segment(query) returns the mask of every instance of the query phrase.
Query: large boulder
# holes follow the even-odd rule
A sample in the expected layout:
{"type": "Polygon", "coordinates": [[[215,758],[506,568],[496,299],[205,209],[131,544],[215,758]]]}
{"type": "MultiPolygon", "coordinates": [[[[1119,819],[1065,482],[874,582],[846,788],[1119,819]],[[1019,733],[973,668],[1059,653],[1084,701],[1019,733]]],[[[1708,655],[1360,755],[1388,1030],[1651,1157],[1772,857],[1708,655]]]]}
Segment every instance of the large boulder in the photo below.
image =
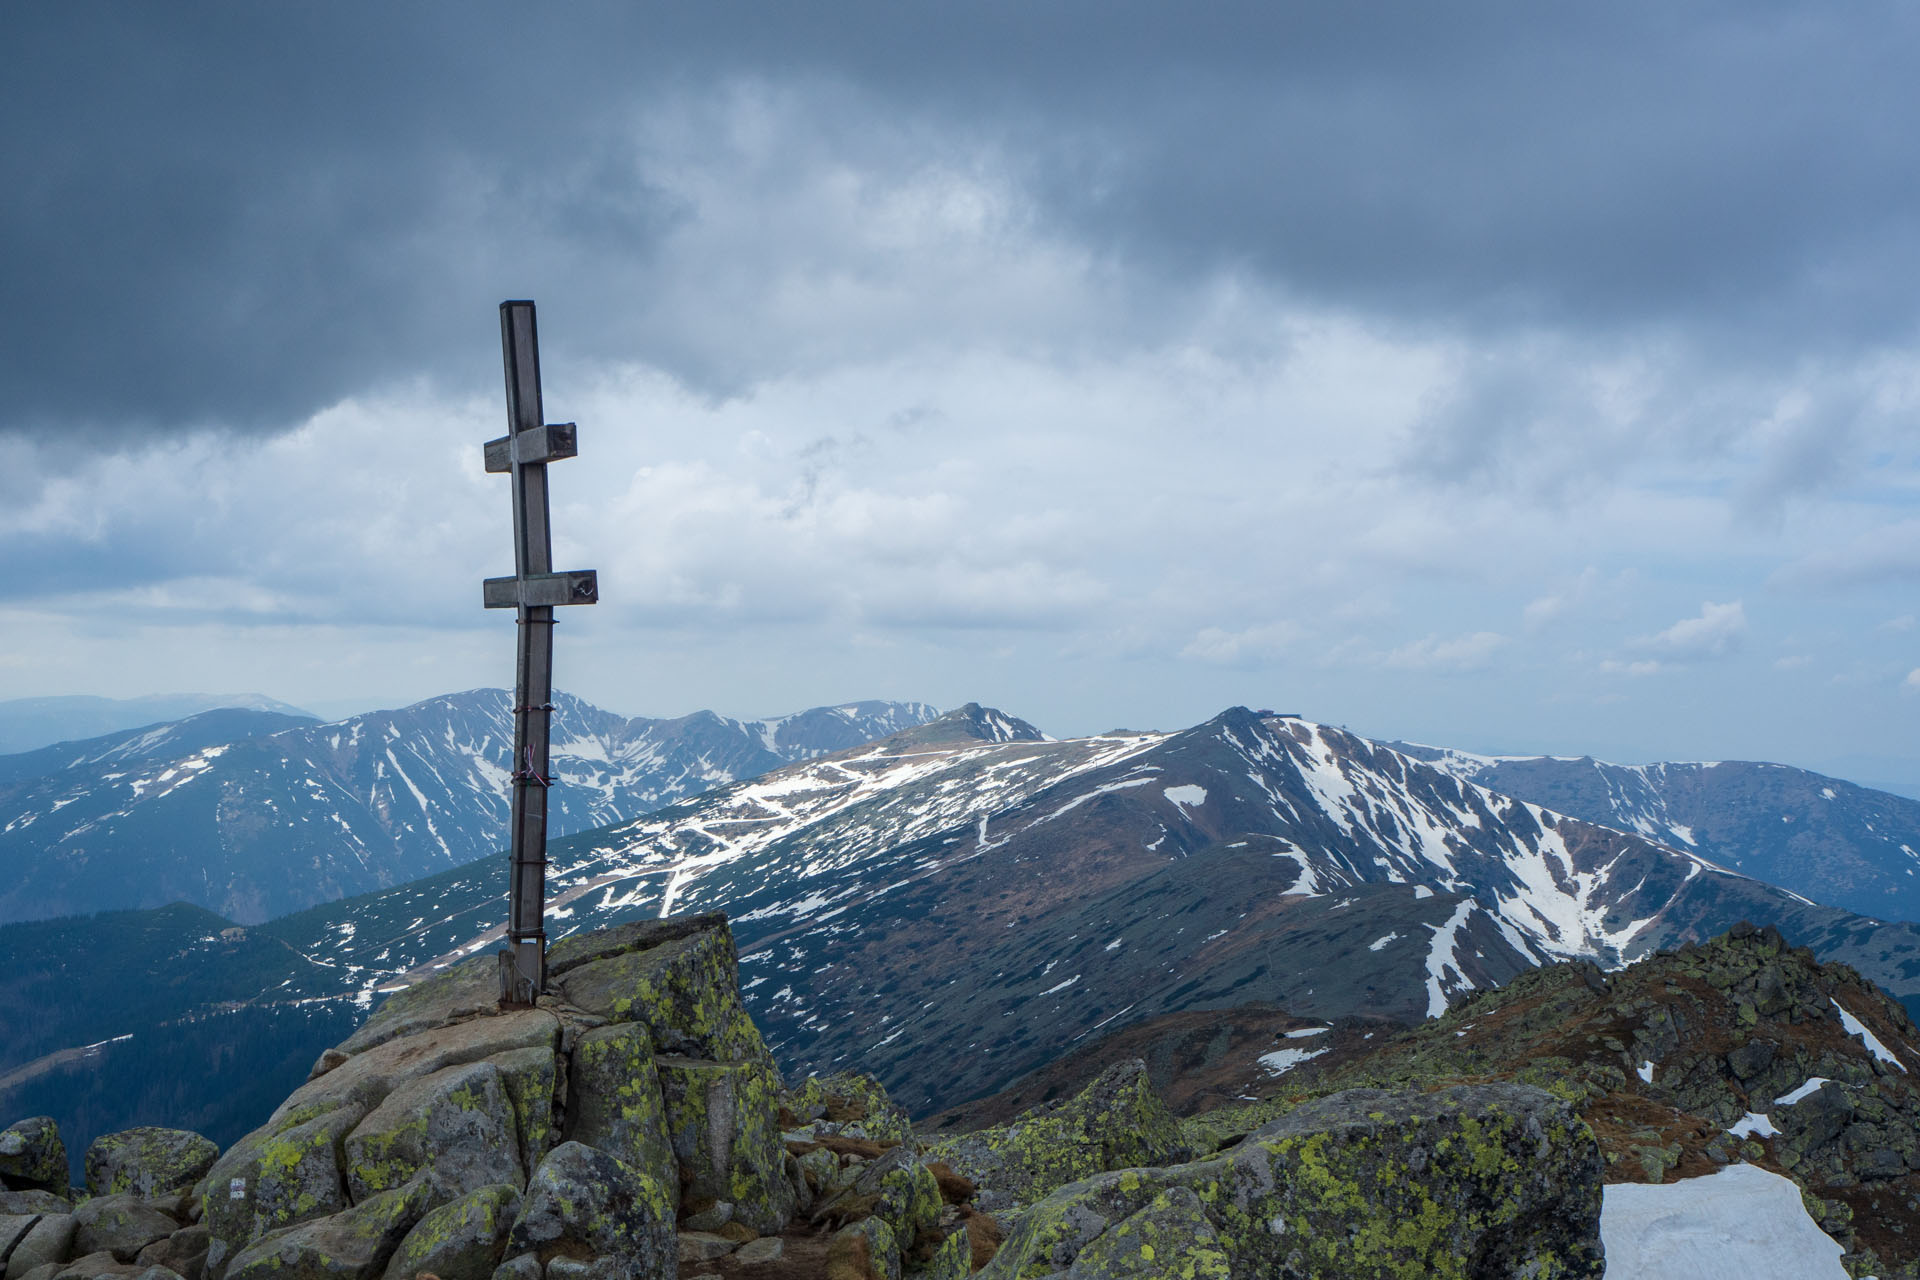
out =
{"type": "Polygon", "coordinates": [[[517,1257],[531,1255],[546,1263],[557,1255],[605,1260],[625,1280],[643,1280],[674,1275],[678,1256],[672,1204],[660,1182],[604,1153],[574,1141],[555,1147],[532,1177],[509,1235],[507,1254],[517,1257]]]}
{"type": "Polygon", "coordinates": [[[221,1157],[203,1185],[202,1216],[214,1239],[214,1262],[274,1230],[335,1213],[349,1206],[339,1156],[342,1141],[363,1115],[358,1109],[339,1109],[305,1119],[297,1111],[275,1125],[246,1136],[221,1157]]]}
{"type": "Polygon", "coordinates": [[[778,1233],[793,1212],[797,1193],[786,1173],[786,1154],[778,1121],[779,1080],[770,1067],[757,1060],[725,1062],[660,1055],[655,1061],[664,1102],[667,1133],[687,1198],[731,1202],[733,1219],[762,1234],[778,1233]]]}
{"type": "MultiPolygon", "coordinates": [[[[571,1099],[567,1119],[567,1137],[609,1154],[632,1168],[644,1170],[674,1170],[674,1152],[667,1135],[665,1106],[651,1048],[651,1036],[644,1026],[629,1023],[605,1026],[580,1034],[573,1048],[568,1076],[571,1099]]],[[[666,1179],[667,1190],[678,1205],[679,1178],[666,1179]]]]}
{"type": "Polygon", "coordinates": [[[234,1257],[225,1272],[225,1280],[370,1280],[382,1274],[391,1256],[415,1225],[432,1209],[447,1201],[446,1191],[424,1172],[403,1186],[377,1194],[341,1213],[282,1229],[255,1242],[234,1257]]]}
{"type": "Polygon", "coordinates": [[[87,1188],[94,1195],[131,1194],[149,1198],[177,1194],[191,1189],[211,1169],[221,1152],[216,1144],[199,1134],[185,1130],[156,1127],[138,1127],[97,1137],[85,1152],[84,1165],[87,1188]]]}
{"type": "Polygon", "coordinates": [[[737,958],[725,917],[716,913],[673,921],[644,922],[603,931],[579,946],[555,945],[548,968],[557,992],[575,1007],[610,1021],[639,1023],[647,1028],[656,1052],[728,1062],[754,1060],[773,1070],[773,1062],[739,998],[737,958]]]}
{"type": "Polygon", "coordinates": [[[1177,1163],[1191,1156],[1180,1126],[1151,1085],[1144,1062],[1136,1059],[1112,1065],[1073,1099],[1044,1104],[1019,1116],[1010,1125],[947,1138],[926,1146],[925,1157],[941,1162],[976,1185],[975,1205],[986,1212],[1006,1212],[1038,1200],[1064,1184],[1108,1170],[1177,1163]]]}
{"type": "Polygon", "coordinates": [[[65,1194],[69,1181],[68,1157],[56,1123],[51,1117],[40,1116],[21,1120],[0,1131],[0,1186],[13,1191],[39,1190],[65,1194]]]}
{"type": "Polygon", "coordinates": [[[405,1083],[393,1091],[345,1138],[345,1176],[351,1198],[357,1203],[380,1192],[395,1189],[429,1168],[459,1193],[498,1183],[525,1184],[514,1111],[502,1074],[490,1061],[452,1066],[405,1083]]]}
{"type": "MultiPolygon", "coordinates": [[[[77,1221],[71,1213],[36,1215],[25,1219],[29,1226],[14,1242],[10,1249],[0,1246],[0,1257],[4,1257],[6,1280],[18,1280],[36,1267],[60,1261],[72,1256],[72,1246],[77,1230],[77,1221]]],[[[6,1232],[0,1229],[0,1244],[4,1244],[6,1232]]]]}
{"type": "Polygon", "coordinates": [[[74,1213],[76,1232],[72,1248],[77,1256],[110,1251],[121,1263],[131,1263],[139,1252],[154,1241],[168,1237],[180,1228],[181,1224],[142,1197],[123,1194],[92,1197],[77,1206],[74,1213]]]}
{"type": "Polygon", "coordinates": [[[1355,1090],[1311,1102],[1260,1130],[1223,1158],[1168,1167],[1107,1172],[1064,1186],[1028,1209],[982,1276],[1003,1278],[1067,1274],[1091,1278],[1163,1275],[1174,1262],[1195,1276],[1263,1275],[1292,1280],[1418,1275],[1445,1280],[1508,1276],[1596,1280],[1605,1270],[1598,1236],[1602,1164],[1597,1141],[1566,1103],[1529,1086],[1482,1084],[1426,1094],[1355,1090]]]}
{"type": "Polygon", "coordinates": [[[513,1185],[497,1184],[478,1188],[426,1214],[405,1237],[386,1268],[386,1280],[410,1280],[424,1272],[444,1280],[488,1280],[501,1259],[510,1229],[520,1210],[521,1195],[513,1185]]]}

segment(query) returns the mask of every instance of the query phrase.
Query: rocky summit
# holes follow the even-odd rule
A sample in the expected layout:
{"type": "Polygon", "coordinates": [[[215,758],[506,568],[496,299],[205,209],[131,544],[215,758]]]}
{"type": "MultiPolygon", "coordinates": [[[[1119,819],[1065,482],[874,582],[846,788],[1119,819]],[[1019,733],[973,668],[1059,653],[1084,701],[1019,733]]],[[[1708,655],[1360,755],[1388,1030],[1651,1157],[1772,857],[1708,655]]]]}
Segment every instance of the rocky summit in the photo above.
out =
{"type": "Polygon", "coordinates": [[[193,1133],[147,1129],[105,1136],[86,1152],[87,1188],[69,1188],[58,1128],[42,1117],[0,1131],[0,1255],[7,1280],[625,1280],[686,1275],[789,1280],[953,1280],[961,1276],[1599,1277],[1602,1154],[1594,1133],[1563,1096],[1518,1083],[1338,1091],[1229,1135],[1175,1118],[1137,1060],[1113,1064],[1074,1096],[1045,1103],[996,1128],[924,1139],[872,1076],[853,1071],[786,1084],[739,998],[736,951],[725,917],[710,913],[636,923],[564,939],[550,949],[551,991],[532,1008],[498,1008],[494,957],[483,953],[392,996],[257,1128],[222,1153],[193,1133]]]}

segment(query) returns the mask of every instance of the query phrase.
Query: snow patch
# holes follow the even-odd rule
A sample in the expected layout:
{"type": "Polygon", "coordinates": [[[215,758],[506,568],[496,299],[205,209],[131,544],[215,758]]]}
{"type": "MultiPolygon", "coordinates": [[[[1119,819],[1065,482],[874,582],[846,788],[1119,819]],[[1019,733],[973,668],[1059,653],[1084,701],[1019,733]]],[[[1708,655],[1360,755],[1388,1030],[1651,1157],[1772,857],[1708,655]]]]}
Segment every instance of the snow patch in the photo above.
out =
{"type": "Polygon", "coordinates": [[[1653,1083],[1654,1069],[1654,1064],[1650,1059],[1642,1062],[1636,1070],[1636,1073],[1643,1083],[1649,1084],[1653,1083]]]}
{"type": "Polygon", "coordinates": [[[1163,793],[1166,798],[1184,811],[1188,807],[1197,808],[1205,804],[1207,793],[1204,787],[1190,784],[1164,788],[1163,793]]]}
{"type": "Polygon", "coordinates": [[[1811,1078],[1794,1090],[1774,1099],[1776,1105],[1794,1105],[1810,1096],[1830,1081],[1826,1078],[1816,1076],[1811,1078]]]}
{"type": "Polygon", "coordinates": [[[1755,1166],[1742,1164],[1724,1168],[1709,1176],[1662,1184],[1617,1183],[1604,1186],[1601,1226],[1608,1280],[1845,1280],[1841,1247],[1817,1227],[1802,1204],[1799,1188],[1792,1181],[1755,1166]]]}
{"type": "Polygon", "coordinates": [[[1312,1050],[1294,1049],[1280,1049],[1260,1056],[1258,1062],[1270,1075],[1279,1076],[1304,1062],[1330,1052],[1328,1049],[1312,1050]]]}
{"type": "Polygon", "coordinates": [[[1387,946],[1398,939],[1399,935],[1395,932],[1391,932],[1369,944],[1368,949],[1372,952],[1379,952],[1387,946]]]}
{"type": "Polygon", "coordinates": [[[1771,1122],[1769,1117],[1763,1114],[1748,1111],[1740,1121],[1727,1130],[1730,1135],[1741,1138],[1778,1136],[1780,1132],[1771,1122]]]}
{"type": "Polygon", "coordinates": [[[1874,1057],[1883,1062],[1899,1068],[1904,1074],[1908,1070],[1863,1023],[1836,1001],[1829,999],[1839,1013],[1844,1027],[1849,1034],[1860,1038],[1874,1057]]]}

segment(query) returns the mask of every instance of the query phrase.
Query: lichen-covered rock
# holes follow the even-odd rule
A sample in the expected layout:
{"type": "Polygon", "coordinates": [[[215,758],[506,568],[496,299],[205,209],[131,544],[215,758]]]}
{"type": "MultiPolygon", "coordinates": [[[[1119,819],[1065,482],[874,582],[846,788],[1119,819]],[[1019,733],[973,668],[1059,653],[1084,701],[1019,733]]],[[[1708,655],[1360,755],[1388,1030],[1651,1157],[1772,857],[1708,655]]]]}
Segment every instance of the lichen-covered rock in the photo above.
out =
{"type": "Polygon", "coordinates": [[[779,1081],[771,1068],[758,1061],[728,1062],[665,1056],[655,1058],[664,1104],[668,1137],[688,1197],[729,1201],[734,1204],[733,1219],[763,1234],[779,1232],[790,1216],[795,1204],[795,1189],[786,1174],[786,1153],[778,1123],[777,1100],[779,1081]]]}
{"type": "Polygon", "coordinates": [[[930,1239],[937,1233],[944,1204],[937,1179],[910,1147],[898,1146],[855,1169],[851,1184],[839,1200],[825,1207],[830,1210],[843,1201],[860,1206],[860,1210],[887,1223],[902,1255],[923,1239],[930,1239]]]}
{"type": "Polygon", "coordinates": [[[508,1234],[520,1208],[521,1193],[511,1184],[496,1184],[476,1189],[427,1213],[411,1230],[395,1252],[386,1269],[387,1280],[411,1280],[420,1273],[429,1273],[443,1280],[488,1280],[501,1260],[508,1234]]]}
{"type": "Polygon", "coordinates": [[[449,1197],[429,1174],[420,1174],[403,1186],[382,1192],[341,1213],[285,1228],[254,1242],[232,1259],[223,1280],[369,1280],[381,1274],[397,1247],[422,1217],[449,1197]]]}
{"type": "Polygon", "coordinates": [[[77,1220],[69,1212],[30,1217],[29,1228],[13,1246],[11,1252],[0,1250],[6,1261],[5,1280],[19,1280],[36,1267],[61,1261],[72,1256],[72,1246],[77,1230],[77,1220]]]}
{"type": "Polygon", "coordinates": [[[1029,1209],[983,1275],[997,1277],[1162,1275],[1171,1257],[1198,1276],[1266,1275],[1291,1280],[1417,1276],[1448,1280],[1510,1276],[1592,1280],[1604,1271],[1598,1232],[1602,1165],[1594,1136],[1564,1102],[1529,1086],[1485,1084],[1427,1094],[1356,1090],[1310,1102],[1262,1129],[1227,1156],[1180,1166],[1108,1172],[1064,1187],[1029,1209]]]}
{"type": "Polygon", "coordinates": [[[557,1060],[553,1051],[544,1045],[499,1053],[486,1060],[498,1069],[511,1103],[522,1169],[533,1169],[557,1140],[554,1118],[559,1077],[557,1060]]]}
{"type": "Polygon", "coordinates": [[[156,1127],[138,1127],[97,1137],[85,1152],[84,1165],[87,1188],[93,1195],[133,1194],[149,1198],[188,1191],[211,1169],[221,1153],[217,1145],[200,1134],[184,1130],[156,1127]]]}
{"type": "Polygon", "coordinates": [[[576,1142],[564,1142],[548,1154],[531,1179],[510,1233],[506,1252],[513,1258],[530,1253],[547,1259],[559,1252],[617,1259],[626,1267],[628,1280],[673,1275],[677,1256],[672,1204],[657,1180],[598,1150],[576,1142]]]}
{"type": "Polygon", "coordinates": [[[1176,1163],[1192,1155],[1179,1123],[1152,1088],[1144,1062],[1137,1059],[1113,1065],[1073,1099],[1047,1104],[1024,1113],[1007,1126],[949,1138],[925,1146],[926,1160],[941,1161],[976,1185],[975,1203],[983,1212],[1005,1212],[1036,1201],[1062,1185],[1106,1170],[1176,1163]]]}
{"type": "Polygon", "coordinates": [[[881,1218],[869,1217],[846,1227],[836,1233],[829,1244],[826,1271],[831,1280],[902,1280],[901,1253],[892,1229],[881,1218]]]}
{"type": "Polygon", "coordinates": [[[907,1271],[907,1280],[966,1280],[972,1273],[972,1254],[970,1237],[966,1229],[962,1228],[950,1233],[934,1250],[924,1266],[907,1271]]]}
{"type": "Polygon", "coordinates": [[[122,1194],[95,1197],[84,1201],[74,1209],[76,1232],[73,1247],[75,1254],[86,1255],[110,1251],[121,1263],[131,1263],[139,1251],[154,1241],[168,1237],[182,1225],[140,1197],[122,1194]]]}
{"type": "Polygon", "coordinates": [[[69,1179],[68,1157],[56,1123],[51,1117],[41,1116],[21,1120],[0,1131],[0,1186],[16,1191],[38,1190],[59,1193],[67,1192],[69,1179]]]}
{"type": "Polygon", "coordinates": [[[647,1026],[656,1052],[728,1062],[759,1062],[772,1072],[772,1059],[739,999],[737,957],[724,917],[716,914],[687,921],[691,930],[607,930],[590,953],[574,956],[562,950],[554,982],[567,1001],[581,1009],[616,1022],[632,1022],[647,1026]],[[625,940],[633,949],[616,950],[625,940]]]}
{"type": "Polygon", "coordinates": [[[576,1041],[570,1058],[567,1138],[603,1151],[635,1169],[651,1174],[666,1187],[677,1208],[679,1184],[673,1149],[668,1139],[660,1082],[653,1060],[650,1034],[644,1026],[627,1022],[585,1031],[576,1041]]]}
{"type": "Polygon", "coordinates": [[[363,1116],[357,1107],[329,1111],[299,1123],[299,1112],[284,1118],[279,1129],[259,1129],[237,1143],[222,1156],[201,1185],[202,1218],[216,1242],[216,1262],[274,1230],[343,1210],[349,1204],[339,1161],[339,1145],[363,1116]]]}
{"type": "Polygon", "coordinates": [[[458,1194],[496,1183],[525,1184],[513,1107],[499,1069],[488,1061],[452,1066],[409,1081],[394,1090],[345,1138],[345,1173],[350,1196],[357,1203],[377,1193],[398,1188],[429,1167],[443,1183],[458,1194]]]}
{"type": "Polygon", "coordinates": [[[889,1143],[905,1142],[913,1135],[909,1116],[891,1102],[883,1085],[874,1077],[863,1072],[849,1071],[808,1078],[782,1096],[782,1105],[791,1115],[793,1128],[817,1136],[829,1134],[889,1143]]]}

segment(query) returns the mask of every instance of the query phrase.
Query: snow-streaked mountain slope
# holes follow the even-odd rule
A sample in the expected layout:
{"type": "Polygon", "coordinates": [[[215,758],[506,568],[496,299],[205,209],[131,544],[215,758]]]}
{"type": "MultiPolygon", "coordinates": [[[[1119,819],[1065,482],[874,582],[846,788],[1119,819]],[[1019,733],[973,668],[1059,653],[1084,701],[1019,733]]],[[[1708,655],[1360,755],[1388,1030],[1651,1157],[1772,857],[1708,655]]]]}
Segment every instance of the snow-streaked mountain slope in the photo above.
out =
{"type": "MultiPolygon", "coordinates": [[[[1611,964],[1751,918],[1857,966],[1903,995],[1920,991],[1920,930],[1850,917],[1642,838],[1516,801],[1334,728],[1234,709],[1181,734],[1118,734],[1061,742],[988,740],[977,708],[968,728],[946,719],[891,740],[739,783],[626,824],[557,843],[550,852],[554,934],[638,916],[721,908],[734,919],[748,1003],[775,1050],[792,1068],[823,1069],[858,1060],[917,1110],[991,1090],[1100,1029],[1172,1011],[1269,1000],[1303,1015],[1418,1018],[1548,958],[1587,957],[1611,964]]],[[[496,942],[502,915],[502,869],[472,867],[269,926],[309,960],[274,998],[369,996],[496,942]]]]}
{"type": "Polygon", "coordinates": [[[1447,749],[1394,743],[1389,745],[1465,780],[1580,818],[1634,832],[1671,847],[1694,851],[1716,862],[1823,903],[1883,919],[1920,921],[1920,801],[1780,764],[1740,761],[1619,765],[1584,757],[1483,756],[1447,749]]]}
{"type": "MultiPolygon", "coordinates": [[[[0,922],[187,900],[247,924],[321,902],[394,885],[478,858],[500,847],[506,829],[512,734],[509,694],[500,690],[475,690],[326,725],[301,724],[268,734],[217,731],[216,721],[260,713],[212,713],[182,723],[0,759],[0,856],[13,873],[0,891],[0,922]]],[[[704,712],[672,720],[627,719],[563,694],[555,696],[551,830],[558,836],[622,821],[721,784],[912,727],[935,714],[924,704],[860,702],[759,721],[739,721],[704,712]]]]}

